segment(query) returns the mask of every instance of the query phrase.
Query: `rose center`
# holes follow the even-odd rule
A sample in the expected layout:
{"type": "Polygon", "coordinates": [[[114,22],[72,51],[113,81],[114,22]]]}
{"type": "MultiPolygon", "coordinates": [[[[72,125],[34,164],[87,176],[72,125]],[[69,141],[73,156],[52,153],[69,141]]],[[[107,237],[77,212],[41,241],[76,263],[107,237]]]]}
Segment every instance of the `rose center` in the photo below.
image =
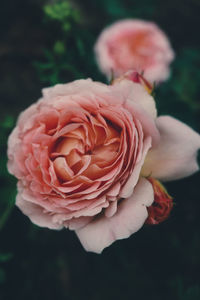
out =
{"type": "Polygon", "coordinates": [[[111,43],[109,49],[110,52],[113,58],[114,56],[117,64],[118,63],[119,67],[126,70],[130,68],[130,63],[132,66],[132,68],[141,68],[145,65],[147,65],[151,64],[152,60],[152,58],[149,52],[152,47],[149,47],[150,43],[150,39],[151,33],[149,32],[145,32],[141,31],[136,33],[132,32],[128,34],[119,37],[117,45],[120,47],[116,48],[115,43],[111,43]],[[127,57],[129,58],[127,62],[127,57]]]}
{"type": "Polygon", "coordinates": [[[61,137],[54,150],[51,156],[57,176],[63,181],[68,181],[78,176],[85,176],[91,179],[97,178],[102,176],[105,174],[106,170],[112,168],[112,165],[116,160],[118,156],[120,148],[120,130],[115,129],[108,123],[103,125],[94,119],[92,125],[84,124],[61,137]]]}

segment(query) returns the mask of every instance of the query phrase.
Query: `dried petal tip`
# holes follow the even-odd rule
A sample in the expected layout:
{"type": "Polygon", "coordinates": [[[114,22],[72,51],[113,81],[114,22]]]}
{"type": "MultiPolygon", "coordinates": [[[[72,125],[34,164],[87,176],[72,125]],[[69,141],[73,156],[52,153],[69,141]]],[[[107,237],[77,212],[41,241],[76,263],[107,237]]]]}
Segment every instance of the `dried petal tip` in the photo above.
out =
{"type": "Polygon", "coordinates": [[[164,221],[168,218],[173,206],[173,201],[172,197],[168,194],[164,186],[157,180],[153,178],[149,177],[148,179],[151,184],[152,184],[154,192],[154,200],[153,204],[149,207],[148,208],[148,217],[145,223],[148,224],[158,224],[164,221]]]}

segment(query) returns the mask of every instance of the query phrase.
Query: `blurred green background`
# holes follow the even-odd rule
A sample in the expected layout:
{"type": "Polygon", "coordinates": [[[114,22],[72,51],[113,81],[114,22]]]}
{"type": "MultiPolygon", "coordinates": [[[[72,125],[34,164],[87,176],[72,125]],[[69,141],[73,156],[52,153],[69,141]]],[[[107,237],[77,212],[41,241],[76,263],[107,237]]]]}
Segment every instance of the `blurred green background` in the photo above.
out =
{"type": "Polygon", "coordinates": [[[6,159],[7,138],[15,124],[18,114],[41,96],[41,87],[49,86],[59,82],[67,82],[79,78],[91,77],[95,80],[107,81],[96,66],[93,51],[93,45],[98,35],[105,26],[119,19],[128,18],[137,18],[154,21],[164,30],[169,37],[177,57],[171,67],[171,78],[156,89],[156,98],[159,114],[169,114],[178,118],[200,132],[200,45],[199,40],[200,18],[200,0],[170,0],[166,1],[156,0],[70,0],[55,1],[33,0],[9,0],[1,2],[0,51],[1,72],[0,77],[0,203],[0,300],[18,299],[23,300],[49,299],[70,300],[144,299],[165,300],[200,300],[200,174],[196,174],[188,178],[167,184],[168,191],[174,197],[175,205],[170,218],[165,222],[157,226],[146,226],[127,240],[118,241],[108,248],[100,255],[85,252],[74,233],[67,230],[56,231],[40,228],[34,225],[14,206],[16,193],[16,180],[6,172],[6,159]]]}

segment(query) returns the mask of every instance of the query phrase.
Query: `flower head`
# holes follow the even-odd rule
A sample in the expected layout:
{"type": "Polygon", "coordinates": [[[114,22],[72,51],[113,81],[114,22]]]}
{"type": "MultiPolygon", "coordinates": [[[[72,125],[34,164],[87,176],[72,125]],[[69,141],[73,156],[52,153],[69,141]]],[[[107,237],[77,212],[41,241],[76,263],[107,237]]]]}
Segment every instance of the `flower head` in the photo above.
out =
{"type": "Polygon", "coordinates": [[[168,39],[165,34],[155,23],[136,19],[129,19],[116,22],[102,32],[96,42],[95,49],[98,64],[101,71],[109,78],[112,70],[116,76],[118,76],[129,70],[135,70],[140,73],[144,71],[145,78],[152,82],[160,82],[166,80],[169,75],[169,65],[174,57],[174,53],[171,47],[168,39]]]}
{"type": "Polygon", "coordinates": [[[170,117],[157,117],[154,99],[147,91],[141,80],[137,82],[124,78],[109,86],[92,80],[80,80],[67,84],[61,84],[43,90],[43,97],[20,115],[16,126],[9,138],[8,145],[8,166],[9,172],[18,178],[18,192],[16,204],[35,224],[53,229],[60,229],[64,227],[75,230],[78,237],[86,250],[98,253],[118,239],[126,238],[141,228],[148,217],[148,209],[156,198],[155,184],[146,178],[150,173],[153,178],[165,180],[181,178],[198,170],[198,165],[196,161],[196,153],[200,146],[200,136],[190,128],[182,123],[170,117]]]}

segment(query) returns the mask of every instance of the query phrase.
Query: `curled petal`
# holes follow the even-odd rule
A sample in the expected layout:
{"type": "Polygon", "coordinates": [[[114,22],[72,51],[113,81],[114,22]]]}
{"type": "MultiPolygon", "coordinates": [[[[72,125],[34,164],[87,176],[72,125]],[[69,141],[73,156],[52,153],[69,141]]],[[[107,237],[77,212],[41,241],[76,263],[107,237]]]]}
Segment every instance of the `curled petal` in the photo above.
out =
{"type": "Polygon", "coordinates": [[[133,82],[125,78],[127,72],[122,79],[116,79],[116,84],[114,81],[113,89],[119,94],[123,89],[123,94],[125,94],[126,98],[135,103],[140,105],[140,106],[151,118],[155,119],[157,115],[157,112],[154,99],[141,84],[133,82]]]}
{"type": "Polygon", "coordinates": [[[151,205],[153,201],[154,197],[153,190],[151,183],[145,179],[141,178],[138,183],[132,195],[128,199],[123,199],[119,205],[118,210],[116,214],[110,218],[102,215],[98,218],[90,223],[86,226],[76,231],[76,233],[82,244],[85,249],[89,251],[97,253],[101,253],[103,249],[107,247],[112,244],[115,240],[127,238],[132,234],[140,229],[144,223],[148,215],[146,207],[151,205]]]}
{"type": "Polygon", "coordinates": [[[162,116],[157,119],[157,126],[160,132],[161,138],[159,145],[149,151],[143,168],[142,173],[145,176],[151,176],[157,178],[161,180],[172,180],[182,178],[190,175],[199,170],[197,159],[197,152],[200,147],[200,135],[198,134],[192,129],[186,125],[179,121],[171,117],[167,116],[162,116]]]}

